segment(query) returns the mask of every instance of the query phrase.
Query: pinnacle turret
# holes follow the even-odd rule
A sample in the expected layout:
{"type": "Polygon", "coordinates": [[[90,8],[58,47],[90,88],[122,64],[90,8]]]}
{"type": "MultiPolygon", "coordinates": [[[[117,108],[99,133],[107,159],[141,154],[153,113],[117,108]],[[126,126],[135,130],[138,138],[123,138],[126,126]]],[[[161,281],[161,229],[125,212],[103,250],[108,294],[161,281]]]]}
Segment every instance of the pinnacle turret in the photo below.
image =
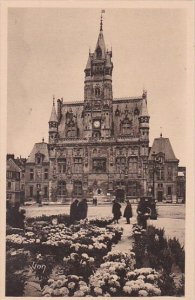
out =
{"type": "Polygon", "coordinates": [[[54,100],[55,100],[53,97],[53,104],[51,114],[49,121],[50,122],[58,122],[56,111],[55,107],[55,103],[54,100]]]}

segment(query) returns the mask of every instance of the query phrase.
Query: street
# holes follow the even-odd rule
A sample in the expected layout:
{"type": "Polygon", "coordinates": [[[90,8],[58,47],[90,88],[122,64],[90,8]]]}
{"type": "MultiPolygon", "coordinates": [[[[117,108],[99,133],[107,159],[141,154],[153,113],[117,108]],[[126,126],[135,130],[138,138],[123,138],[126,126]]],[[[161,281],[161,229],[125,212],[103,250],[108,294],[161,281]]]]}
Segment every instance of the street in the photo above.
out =
{"type": "MultiPolygon", "coordinates": [[[[178,205],[168,205],[157,205],[158,216],[158,220],[149,220],[147,223],[155,226],[159,228],[164,228],[166,236],[171,238],[176,237],[180,242],[183,246],[185,243],[185,205],[182,204],[178,205]]],[[[65,206],[59,205],[53,205],[49,206],[41,206],[43,207],[33,206],[25,207],[26,211],[26,217],[34,217],[44,215],[52,215],[65,214],[69,214],[70,209],[69,205],[65,206]]],[[[88,210],[88,217],[112,217],[112,204],[104,204],[106,205],[92,206],[89,205],[88,210]]],[[[136,211],[137,205],[133,203],[132,207],[133,211],[133,216],[131,220],[131,224],[136,222],[136,211]]],[[[126,232],[126,220],[123,218],[121,218],[118,224],[124,227],[126,232]]],[[[123,203],[121,211],[123,215],[125,205],[123,203]]]]}

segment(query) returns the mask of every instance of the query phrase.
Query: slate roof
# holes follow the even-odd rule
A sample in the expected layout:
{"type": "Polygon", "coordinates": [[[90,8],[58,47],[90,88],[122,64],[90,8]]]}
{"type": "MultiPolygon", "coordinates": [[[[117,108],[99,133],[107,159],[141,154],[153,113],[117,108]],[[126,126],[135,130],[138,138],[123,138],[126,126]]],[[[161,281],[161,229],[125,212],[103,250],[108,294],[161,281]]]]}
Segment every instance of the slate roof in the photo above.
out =
{"type": "Polygon", "coordinates": [[[38,153],[40,153],[44,155],[43,163],[49,162],[49,161],[48,144],[44,142],[40,142],[42,143],[35,143],[35,144],[27,160],[27,163],[35,163],[35,155],[38,153]]]}
{"type": "Polygon", "coordinates": [[[98,37],[98,39],[95,50],[96,51],[98,47],[100,47],[102,51],[102,58],[105,58],[106,48],[104,38],[103,33],[101,30],[98,37]]]}
{"type": "Polygon", "coordinates": [[[7,164],[6,167],[7,171],[13,171],[20,172],[21,170],[21,169],[15,162],[12,158],[10,158],[7,160],[7,164]]]}
{"type": "Polygon", "coordinates": [[[170,142],[169,139],[170,138],[159,137],[161,138],[155,138],[151,149],[150,152],[149,156],[149,160],[153,160],[152,154],[155,153],[155,154],[162,153],[165,155],[165,160],[168,161],[178,161],[178,160],[175,155],[170,142]]]}
{"type": "Polygon", "coordinates": [[[53,104],[51,114],[49,122],[58,122],[56,111],[54,102],[53,104]]]}

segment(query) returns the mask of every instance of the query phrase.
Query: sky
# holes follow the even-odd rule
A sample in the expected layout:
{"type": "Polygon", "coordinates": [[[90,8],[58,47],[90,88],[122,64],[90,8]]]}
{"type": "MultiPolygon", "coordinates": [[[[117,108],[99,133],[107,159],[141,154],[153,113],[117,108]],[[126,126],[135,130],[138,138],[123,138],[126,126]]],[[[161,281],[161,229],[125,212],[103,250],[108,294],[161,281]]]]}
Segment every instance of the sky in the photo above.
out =
{"type": "MultiPolygon", "coordinates": [[[[28,157],[35,142],[41,142],[42,138],[48,141],[48,122],[52,108],[53,94],[56,99],[63,97],[64,102],[83,100],[84,90],[84,72],[90,48],[93,53],[98,38],[100,18],[100,9],[84,8],[9,8],[8,15],[8,61],[7,118],[7,153],[13,153],[17,156],[28,157]]],[[[112,46],[114,68],[113,73],[113,98],[140,96],[144,87],[148,94],[148,108],[150,116],[150,147],[155,137],[162,135],[169,138],[176,156],[180,161],[180,165],[186,165],[186,121],[187,91],[186,78],[187,60],[186,49],[187,27],[187,17],[185,9],[117,8],[108,8],[103,16],[103,28],[105,43],[109,50],[112,46]]]]}

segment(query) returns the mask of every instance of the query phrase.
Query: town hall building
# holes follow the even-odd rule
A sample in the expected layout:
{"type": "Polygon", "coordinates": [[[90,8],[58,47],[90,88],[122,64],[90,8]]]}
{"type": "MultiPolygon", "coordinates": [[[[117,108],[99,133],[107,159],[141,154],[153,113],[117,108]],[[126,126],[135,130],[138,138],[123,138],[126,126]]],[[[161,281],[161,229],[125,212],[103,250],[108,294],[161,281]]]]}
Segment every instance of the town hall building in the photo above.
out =
{"type": "MultiPolygon", "coordinates": [[[[27,160],[25,176],[26,184],[25,195],[27,199],[36,199],[41,197],[48,201],[60,201],[65,202],[69,199],[82,197],[91,198],[99,193],[103,198],[119,193],[120,197],[135,198],[148,194],[148,190],[154,185],[149,174],[148,160],[149,156],[149,124],[150,118],[147,107],[147,92],[144,90],[140,97],[113,98],[112,77],[113,69],[112,52],[106,48],[104,38],[102,21],[101,17],[99,36],[94,52],[89,54],[84,74],[84,101],[78,102],[67,102],[62,98],[57,100],[57,108],[54,98],[49,123],[49,142],[36,143],[27,160]]],[[[175,157],[176,166],[179,162],[175,157]]],[[[173,187],[172,192],[177,193],[173,187]]]]}

